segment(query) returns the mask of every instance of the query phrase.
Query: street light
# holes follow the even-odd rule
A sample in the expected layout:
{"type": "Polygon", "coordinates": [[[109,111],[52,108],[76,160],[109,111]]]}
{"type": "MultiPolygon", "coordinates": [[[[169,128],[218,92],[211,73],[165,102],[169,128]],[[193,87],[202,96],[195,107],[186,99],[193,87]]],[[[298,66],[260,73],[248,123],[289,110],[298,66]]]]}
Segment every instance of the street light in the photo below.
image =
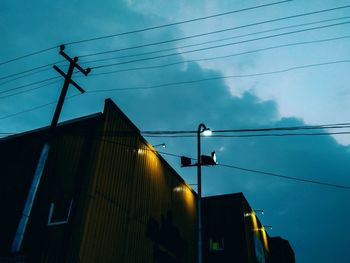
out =
{"type": "Polygon", "coordinates": [[[166,148],[166,144],[164,143],[159,144],[153,145],[154,149],[156,147],[161,147],[166,148]]]}
{"type": "Polygon", "coordinates": [[[206,127],[202,122],[198,127],[197,134],[197,185],[198,189],[197,208],[197,216],[198,236],[198,263],[202,263],[202,243],[201,222],[201,164],[202,166],[201,157],[201,142],[200,140],[202,132],[204,136],[210,136],[212,133],[210,129],[206,127]]]}
{"type": "Polygon", "coordinates": [[[260,209],[255,209],[257,210],[251,210],[253,211],[244,213],[244,217],[248,217],[251,216],[255,214],[257,214],[257,212],[262,213],[260,214],[264,215],[264,210],[260,209]]]}
{"type": "Polygon", "coordinates": [[[201,133],[205,136],[210,136],[213,132],[202,123],[198,126],[197,135],[197,163],[192,165],[192,158],[187,157],[185,156],[181,156],[181,167],[188,167],[197,166],[197,196],[198,194],[197,201],[197,216],[198,238],[198,263],[202,263],[202,243],[201,222],[201,166],[212,166],[217,164],[215,152],[211,152],[211,156],[205,155],[201,155],[201,143],[200,139],[201,137],[201,133]]]}

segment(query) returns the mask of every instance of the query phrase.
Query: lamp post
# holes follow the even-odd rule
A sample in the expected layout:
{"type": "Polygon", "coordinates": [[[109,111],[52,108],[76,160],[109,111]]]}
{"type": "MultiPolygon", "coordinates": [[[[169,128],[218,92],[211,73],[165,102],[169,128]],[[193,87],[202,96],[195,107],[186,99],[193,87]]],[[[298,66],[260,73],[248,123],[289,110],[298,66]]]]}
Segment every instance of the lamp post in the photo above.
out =
{"type": "Polygon", "coordinates": [[[159,144],[153,145],[154,149],[156,147],[161,147],[166,148],[166,144],[164,143],[159,144]]]}
{"type": "Polygon", "coordinates": [[[203,131],[203,135],[207,136],[211,136],[211,131],[202,123],[198,126],[197,135],[197,185],[198,189],[197,206],[197,217],[198,237],[198,263],[202,263],[202,242],[201,221],[201,164],[202,166],[201,159],[201,142],[200,137],[201,139],[201,134],[203,131]]]}

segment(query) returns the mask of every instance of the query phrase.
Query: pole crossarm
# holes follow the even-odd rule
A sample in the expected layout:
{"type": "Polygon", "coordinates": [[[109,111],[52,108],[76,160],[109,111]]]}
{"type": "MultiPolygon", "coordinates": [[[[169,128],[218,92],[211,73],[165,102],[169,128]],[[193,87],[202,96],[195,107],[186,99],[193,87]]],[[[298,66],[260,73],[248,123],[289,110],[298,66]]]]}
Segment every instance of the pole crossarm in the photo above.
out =
{"type": "MultiPolygon", "coordinates": [[[[70,85],[71,84],[77,88],[81,93],[85,93],[85,90],[79,86],[76,82],[71,79],[68,81],[70,81],[70,85]]],[[[55,65],[52,67],[58,72],[65,78],[67,78],[67,75],[60,69],[55,65]]]]}
{"type": "Polygon", "coordinates": [[[73,59],[67,55],[64,51],[65,47],[65,45],[60,45],[60,50],[59,54],[61,55],[67,60],[71,63],[74,63],[76,68],[82,73],[86,76],[91,72],[91,70],[90,68],[84,69],[78,64],[76,62],[78,61],[78,57],[74,57],[73,59]]]}
{"type": "Polygon", "coordinates": [[[56,127],[58,122],[59,116],[61,112],[66,95],[68,90],[69,84],[71,84],[78,89],[82,94],[86,91],[80,87],[76,82],[72,80],[72,77],[74,69],[76,68],[82,73],[86,76],[91,72],[91,68],[83,69],[78,63],[77,65],[78,57],[74,57],[73,59],[64,52],[65,46],[61,44],[59,53],[70,63],[69,66],[67,73],[65,73],[55,65],[53,67],[57,72],[63,76],[65,80],[64,83],[55,111],[51,124],[50,129],[51,133],[54,133],[54,131],[56,127]]]}

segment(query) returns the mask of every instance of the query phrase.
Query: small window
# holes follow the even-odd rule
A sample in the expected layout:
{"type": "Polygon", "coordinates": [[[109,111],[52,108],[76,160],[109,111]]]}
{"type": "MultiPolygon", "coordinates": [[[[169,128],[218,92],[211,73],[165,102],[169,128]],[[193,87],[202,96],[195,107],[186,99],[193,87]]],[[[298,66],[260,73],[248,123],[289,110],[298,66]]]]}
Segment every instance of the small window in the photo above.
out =
{"type": "Polygon", "coordinates": [[[69,220],[70,215],[73,202],[73,200],[69,200],[71,201],[65,201],[53,203],[51,203],[48,220],[48,226],[52,226],[56,225],[67,224],[69,220]]]}
{"type": "Polygon", "coordinates": [[[224,240],[223,238],[219,238],[217,239],[210,239],[210,251],[220,251],[224,250],[224,240]]]}

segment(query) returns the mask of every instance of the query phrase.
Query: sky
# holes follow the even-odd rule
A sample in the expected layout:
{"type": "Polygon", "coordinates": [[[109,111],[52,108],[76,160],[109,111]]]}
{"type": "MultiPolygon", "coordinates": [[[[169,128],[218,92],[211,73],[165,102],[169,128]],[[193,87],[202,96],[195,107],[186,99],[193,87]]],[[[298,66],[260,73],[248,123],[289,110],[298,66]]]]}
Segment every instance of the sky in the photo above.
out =
{"type": "MultiPolygon", "coordinates": [[[[66,72],[68,65],[58,53],[60,44],[67,44],[65,51],[70,56],[78,56],[80,66],[93,68],[91,74],[86,77],[76,72],[73,79],[88,92],[81,94],[71,85],[61,116],[62,121],[102,111],[104,100],[111,97],[141,131],[197,130],[199,124],[204,123],[213,130],[282,127],[326,124],[349,123],[350,109],[348,102],[350,98],[348,71],[350,60],[350,2],[343,0],[295,0],[239,12],[230,12],[279,1],[196,0],[188,1],[145,0],[105,1],[39,1],[1,0],[0,5],[0,134],[17,133],[49,125],[63,82],[61,78],[44,81],[59,76],[51,67],[54,63],[66,72]],[[78,43],[73,42],[158,26],[170,23],[178,23],[172,26],[78,43]],[[186,23],[179,22],[227,12],[232,13],[186,23]],[[17,57],[50,48],[45,52],[2,64],[17,57]],[[11,77],[7,76],[44,65],[49,66],[11,77]],[[111,54],[87,55],[110,50],[117,50],[111,54]],[[328,8],[333,10],[315,13],[328,8]]],[[[280,236],[290,241],[295,252],[297,262],[350,262],[350,256],[347,250],[350,241],[349,206],[350,190],[314,184],[243,171],[218,165],[213,167],[203,167],[203,196],[243,192],[253,209],[264,209],[265,213],[259,217],[263,224],[274,226],[268,232],[270,236],[280,236]]],[[[202,154],[208,154],[215,149],[219,164],[235,166],[309,180],[313,180],[350,187],[350,135],[342,135],[222,138],[218,137],[202,138],[202,154]]],[[[166,143],[167,147],[164,152],[192,157],[196,155],[196,138],[145,138],[153,144],[166,143]]],[[[196,170],[192,168],[181,168],[179,158],[162,155],[190,185],[196,183],[196,170]]],[[[317,133],[348,131],[348,129],[316,130],[317,133]]]]}

